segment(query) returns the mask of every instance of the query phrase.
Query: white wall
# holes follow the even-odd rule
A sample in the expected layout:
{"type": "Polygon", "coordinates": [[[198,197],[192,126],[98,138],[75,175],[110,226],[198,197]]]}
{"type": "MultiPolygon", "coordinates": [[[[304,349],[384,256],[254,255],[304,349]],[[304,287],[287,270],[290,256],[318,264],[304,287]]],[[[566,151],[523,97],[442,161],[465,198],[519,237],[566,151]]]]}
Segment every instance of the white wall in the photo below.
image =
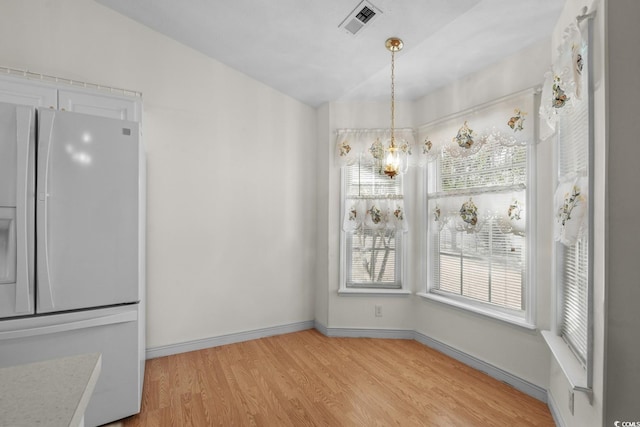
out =
{"type": "Polygon", "coordinates": [[[605,396],[604,425],[611,425],[616,421],[634,421],[640,425],[640,342],[638,338],[640,326],[640,282],[638,278],[638,261],[637,240],[640,235],[640,226],[636,213],[640,211],[638,184],[640,180],[640,169],[637,164],[640,157],[640,145],[637,137],[640,133],[640,123],[638,116],[640,109],[640,56],[628,52],[637,52],[640,44],[640,28],[637,21],[640,16],[640,3],[636,0],[605,1],[606,11],[605,17],[607,60],[607,76],[606,121],[608,146],[606,198],[607,230],[606,288],[605,365],[604,392],[605,396]]]}
{"type": "Polygon", "coordinates": [[[317,211],[316,260],[315,305],[315,323],[326,327],[328,323],[329,297],[329,289],[326,285],[329,281],[329,260],[333,258],[334,248],[330,247],[328,238],[330,228],[329,219],[331,210],[329,201],[332,181],[330,172],[331,164],[327,159],[331,157],[332,149],[331,142],[330,117],[330,104],[324,104],[317,109],[317,141],[327,141],[327,144],[317,143],[316,195],[317,211]]]}
{"type": "MultiPolygon", "coordinates": [[[[431,300],[417,299],[414,306],[415,318],[415,329],[419,332],[513,374],[542,388],[547,388],[549,367],[549,352],[538,331],[533,331],[445,305],[431,300]]],[[[541,85],[545,72],[550,68],[550,39],[530,46],[502,61],[434,92],[417,101],[414,108],[414,124],[419,126],[440,118],[525,89],[541,85]]],[[[537,257],[536,274],[537,298],[536,311],[538,329],[547,329],[549,325],[550,307],[550,281],[551,237],[548,231],[552,222],[550,192],[546,189],[551,187],[549,168],[552,152],[548,141],[537,145],[537,156],[536,185],[539,190],[537,205],[537,257]]],[[[424,291],[425,285],[421,283],[418,290],[424,291]]],[[[538,113],[531,111],[530,118],[538,113]]]]}
{"type": "Polygon", "coordinates": [[[316,200],[315,196],[316,110],[89,0],[4,0],[0,6],[0,65],[143,92],[143,140],[148,154],[148,307],[147,348],[314,319],[316,200]]]}

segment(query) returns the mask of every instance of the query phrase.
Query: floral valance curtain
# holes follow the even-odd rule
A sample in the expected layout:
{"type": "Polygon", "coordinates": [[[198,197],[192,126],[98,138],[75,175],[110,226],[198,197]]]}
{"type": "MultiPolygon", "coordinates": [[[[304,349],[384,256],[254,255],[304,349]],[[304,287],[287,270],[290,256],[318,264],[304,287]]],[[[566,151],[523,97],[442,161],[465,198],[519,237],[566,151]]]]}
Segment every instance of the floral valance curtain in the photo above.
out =
{"type": "Polygon", "coordinates": [[[555,224],[554,239],[567,247],[574,245],[587,231],[589,186],[588,159],[589,120],[588,107],[589,90],[587,80],[588,70],[586,64],[588,50],[587,35],[583,33],[575,22],[565,29],[564,37],[550,71],[545,74],[545,82],[543,88],[539,113],[541,118],[540,132],[541,140],[556,136],[558,164],[558,182],[554,198],[555,224]],[[561,133],[555,132],[561,128],[561,133]]]}
{"type": "Polygon", "coordinates": [[[587,177],[579,177],[572,180],[561,182],[556,189],[554,201],[554,206],[556,214],[556,218],[554,230],[554,239],[568,247],[574,245],[587,231],[587,225],[588,209],[587,198],[589,193],[587,177]]]}
{"type": "Polygon", "coordinates": [[[358,232],[364,229],[377,230],[392,230],[404,232],[409,231],[405,217],[404,202],[401,198],[394,199],[390,198],[380,198],[368,199],[347,199],[345,202],[345,208],[343,224],[343,230],[347,232],[358,232]]]}
{"type": "Polygon", "coordinates": [[[451,232],[482,233],[486,234],[490,228],[495,228],[503,234],[512,234],[522,236],[526,235],[526,197],[525,188],[519,191],[515,190],[503,193],[481,193],[477,195],[464,195],[449,197],[433,198],[429,199],[430,225],[436,233],[441,231],[445,228],[451,232]]]}
{"type": "Polygon", "coordinates": [[[526,232],[527,145],[535,143],[535,119],[528,114],[533,114],[535,103],[535,90],[529,90],[492,102],[421,127],[418,133],[427,161],[435,161],[429,166],[428,207],[432,230],[436,234],[446,229],[448,233],[470,233],[486,235],[499,232],[502,236],[509,235],[524,236],[526,232]]]}
{"type": "Polygon", "coordinates": [[[540,130],[540,139],[544,141],[555,133],[559,116],[570,114],[583,99],[583,92],[587,90],[584,75],[587,44],[586,39],[577,25],[573,23],[565,29],[563,41],[558,50],[556,58],[552,65],[551,70],[545,74],[545,80],[542,91],[540,110],[541,123],[540,130]]]}
{"type": "MultiPolygon", "coordinates": [[[[339,166],[352,165],[359,162],[366,164],[371,164],[384,159],[384,150],[389,144],[391,134],[390,129],[338,129],[336,132],[336,160],[339,166]]],[[[395,129],[394,134],[396,145],[406,154],[412,163],[416,161],[414,158],[415,154],[414,148],[415,142],[415,138],[414,129],[395,129]]]]}
{"type": "Polygon", "coordinates": [[[453,117],[441,120],[421,127],[418,132],[417,151],[422,154],[421,160],[428,162],[441,157],[444,152],[448,157],[457,158],[470,156],[492,147],[503,147],[524,146],[531,143],[535,143],[534,126],[534,120],[529,115],[534,111],[533,93],[531,90],[492,102],[458,114],[453,117]]]}
{"type": "MultiPolygon", "coordinates": [[[[339,129],[336,133],[336,159],[339,165],[343,166],[345,184],[344,195],[343,231],[356,233],[371,232],[385,234],[397,232],[404,232],[408,230],[403,197],[402,177],[391,179],[380,172],[380,166],[385,156],[384,149],[389,145],[390,129],[339,129]]],[[[394,134],[397,146],[411,158],[415,141],[413,129],[397,129],[394,134]]]]}

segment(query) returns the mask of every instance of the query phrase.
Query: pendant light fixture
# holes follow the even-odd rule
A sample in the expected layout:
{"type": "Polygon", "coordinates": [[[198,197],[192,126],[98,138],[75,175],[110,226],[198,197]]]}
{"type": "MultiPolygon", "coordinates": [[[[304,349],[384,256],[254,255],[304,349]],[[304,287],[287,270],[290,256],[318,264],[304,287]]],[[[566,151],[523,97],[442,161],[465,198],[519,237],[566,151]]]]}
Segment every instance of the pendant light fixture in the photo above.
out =
{"type": "Polygon", "coordinates": [[[387,49],[391,52],[391,113],[390,136],[389,146],[385,149],[386,153],[383,168],[383,173],[392,179],[397,175],[406,171],[407,165],[407,153],[396,143],[395,136],[395,53],[399,51],[403,48],[403,44],[402,40],[396,37],[391,37],[386,40],[385,45],[387,49]]]}

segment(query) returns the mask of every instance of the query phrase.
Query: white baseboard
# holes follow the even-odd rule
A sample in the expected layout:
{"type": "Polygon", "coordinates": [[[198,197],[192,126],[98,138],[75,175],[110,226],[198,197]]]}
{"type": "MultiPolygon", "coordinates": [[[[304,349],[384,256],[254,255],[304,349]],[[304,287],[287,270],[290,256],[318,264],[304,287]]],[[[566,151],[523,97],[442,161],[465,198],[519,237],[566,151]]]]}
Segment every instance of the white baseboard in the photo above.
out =
{"type": "Polygon", "coordinates": [[[271,327],[207,338],[169,345],[150,348],[146,348],[146,359],[151,359],[176,354],[241,342],[272,336],[301,331],[314,328],[314,321],[310,320],[306,321],[271,327]]]}
{"type": "Polygon", "coordinates": [[[393,329],[379,329],[357,328],[328,328],[318,322],[314,322],[314,327],[325,336],[332,337],[364,338],[395,339],[414,339],[414,332],[409,330],[393,329]]]}

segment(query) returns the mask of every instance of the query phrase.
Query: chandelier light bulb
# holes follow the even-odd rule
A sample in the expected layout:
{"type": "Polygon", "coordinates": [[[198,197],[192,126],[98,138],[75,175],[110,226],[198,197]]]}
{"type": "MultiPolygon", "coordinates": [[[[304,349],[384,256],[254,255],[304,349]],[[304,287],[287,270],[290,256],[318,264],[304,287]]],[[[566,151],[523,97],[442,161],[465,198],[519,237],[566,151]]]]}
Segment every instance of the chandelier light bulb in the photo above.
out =
{"type": "Polygon", "coordinates": [[[400,162],[399,153],[397,148],[392,140],[389,147],[387,149],[387,154],[385,162],[384,170],[384,174],[390,177],[390,178],[394,178],[399,172],[400,166],[400,162]]]}

